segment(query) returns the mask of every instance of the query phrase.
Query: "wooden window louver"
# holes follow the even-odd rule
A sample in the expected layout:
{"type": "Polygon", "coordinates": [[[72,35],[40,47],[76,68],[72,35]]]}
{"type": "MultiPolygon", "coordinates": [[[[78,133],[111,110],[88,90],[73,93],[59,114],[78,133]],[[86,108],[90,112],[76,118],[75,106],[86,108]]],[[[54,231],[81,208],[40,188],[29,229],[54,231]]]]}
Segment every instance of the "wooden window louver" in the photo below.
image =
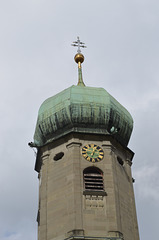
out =
{"type": "Polygon", "coordinates": [[[84,183],[85,191],[104,191],[103,176],[102,172],[98,169],[94,167],[89,168],[85,169],[84,174],[84,183]]]}

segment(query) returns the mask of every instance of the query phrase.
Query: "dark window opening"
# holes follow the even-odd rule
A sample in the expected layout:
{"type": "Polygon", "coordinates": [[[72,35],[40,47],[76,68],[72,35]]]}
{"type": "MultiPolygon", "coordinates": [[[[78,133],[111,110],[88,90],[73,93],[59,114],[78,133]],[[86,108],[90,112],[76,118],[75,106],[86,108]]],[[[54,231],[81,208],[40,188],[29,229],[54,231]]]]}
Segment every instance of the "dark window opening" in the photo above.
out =
{"type": "Polygon", "coordinates": [[[86,168],[83,173],[84,181],[84,187],[85,191],[104,191],[103,176],[103,174],[101,170],[97,168],[93,167],[88,167],[90,168],[86,168]]]}
{"type": "Polygon", "coordinates": [[[60,152],[56,154],[53,159],[56,161],[61,160],[59,159],[63,159],[61,158],[65,155],[64,154],[63,152],[60,152]]]}
{"type": "Polygon", "coordinates": [[[124,164],[123,160],[119,157],[117,157],[117,162],[118,160],[119,164],[123,166],[124,164]]]}

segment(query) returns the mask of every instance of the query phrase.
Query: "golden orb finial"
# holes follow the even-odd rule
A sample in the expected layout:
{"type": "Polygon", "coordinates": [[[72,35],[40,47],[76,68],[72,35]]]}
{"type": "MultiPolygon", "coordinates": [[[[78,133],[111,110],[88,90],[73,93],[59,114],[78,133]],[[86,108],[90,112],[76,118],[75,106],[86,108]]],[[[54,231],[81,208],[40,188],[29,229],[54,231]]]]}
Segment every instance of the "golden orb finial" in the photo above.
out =
{"type": "Polygon", "coordinates": [[[77,63],[81,62],[79,63],[82,63],[84,62],[84,58],[83,54],[79,53],[77,53],[74,58],[75,62],[77,63]]]}
{"type": "Polygon", "coordinates": [[[85,62],[84,61],[84,57],[82,53],[81,54],[81,49],[79,48],[83,47],[81,48],[86,48],[86,47],[83,42],[80,41],[79,37],[77,37],[77,41],[73,42],[72,46],[74,46],[78,47],[77,53],[74,58],[75,61],[78,65],[78,85],[85,86],[85,85],[83,81],[82,74],[82,70],[81,63],[85,62]]]}

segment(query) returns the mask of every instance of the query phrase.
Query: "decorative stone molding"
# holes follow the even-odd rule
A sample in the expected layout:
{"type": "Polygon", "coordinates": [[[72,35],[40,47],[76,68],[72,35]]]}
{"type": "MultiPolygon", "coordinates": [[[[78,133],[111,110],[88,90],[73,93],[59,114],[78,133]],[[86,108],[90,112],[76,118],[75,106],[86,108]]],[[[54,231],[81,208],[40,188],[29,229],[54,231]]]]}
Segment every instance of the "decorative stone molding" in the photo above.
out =
{"type": "Polygon", "coordinates": [[[100,195],[85,195],[85,209],[90,209],[99,208],[103,208],[104,206],[104,196],[100,195]]]}
{"type": "Polygon", "coordinates": [[[80,147],[82,144],[79,142],[72,142],[68,144],[67,143],[66,148],[70,148],[76,146],[76,147],[80,147]]]}
{"type": "Polygon", "coordinates": [[[100,237],[96,238],[98,237],[84,236],[70,236],[70,237],[63,239],[66,240],[124,240],[124,238],[122,237],[100,237]]]}
{"type": "Polygon", "coordinates": [[[132,161],[127,158],[126,161],[126,162],[130,167],[132,165],[132,161]]]}
{"type": "Polygon", "coordinates": [[[70,237],[68,238],[73,237],[73,238],[77,236],[79,237],[80,235],[81,237],[84,236],[84,230],[82,229],[75,229],[73,230],[72,230],[68,232],[67,233],[67,237],[70,237]]]}
{"type": "Polygon", "coordinates": [[[48,153],[44,153],[46,154],[43,154],[41,158],[42,158],[42,162],[43,161],[48,159],[50,154],[48,153]]]}
{"type": "Polygon", "coordinates": [[[121,232],[117,231],[109,231],[108,233],[111,238],[111,240],[113,236],[113,239],[120,239],[124,240],[123,235],[121,232]],[[116,237],[117,237],[118,238],[116,238],[116,237]]]}

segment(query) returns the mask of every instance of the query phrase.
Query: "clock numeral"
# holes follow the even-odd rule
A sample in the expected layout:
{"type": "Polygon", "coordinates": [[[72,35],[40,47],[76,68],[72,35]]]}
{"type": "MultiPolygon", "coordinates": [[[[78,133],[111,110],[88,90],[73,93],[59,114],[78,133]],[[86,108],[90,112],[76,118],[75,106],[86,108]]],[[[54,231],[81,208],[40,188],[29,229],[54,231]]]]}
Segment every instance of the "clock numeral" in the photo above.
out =
{"type": "Polygon", "coordinates": [[[99,155],[104,156],[104,153],[102,152],[100,153],[99,154],[99,155]]]}
{"type": "Polygon", "coordinates": [[[81,149],[86,150],[87,150],[87,147],[84,147],[81,149]]]}
{"type": "Polygon", "coordinates": [[[82,152],[82,155],[86,155],[86,152],[82,152]]]}
{"type": "Polygon", "coordinates": [[[86,151],[88,149],[86,148],[82,148],[83,151],[86,151]]]}

